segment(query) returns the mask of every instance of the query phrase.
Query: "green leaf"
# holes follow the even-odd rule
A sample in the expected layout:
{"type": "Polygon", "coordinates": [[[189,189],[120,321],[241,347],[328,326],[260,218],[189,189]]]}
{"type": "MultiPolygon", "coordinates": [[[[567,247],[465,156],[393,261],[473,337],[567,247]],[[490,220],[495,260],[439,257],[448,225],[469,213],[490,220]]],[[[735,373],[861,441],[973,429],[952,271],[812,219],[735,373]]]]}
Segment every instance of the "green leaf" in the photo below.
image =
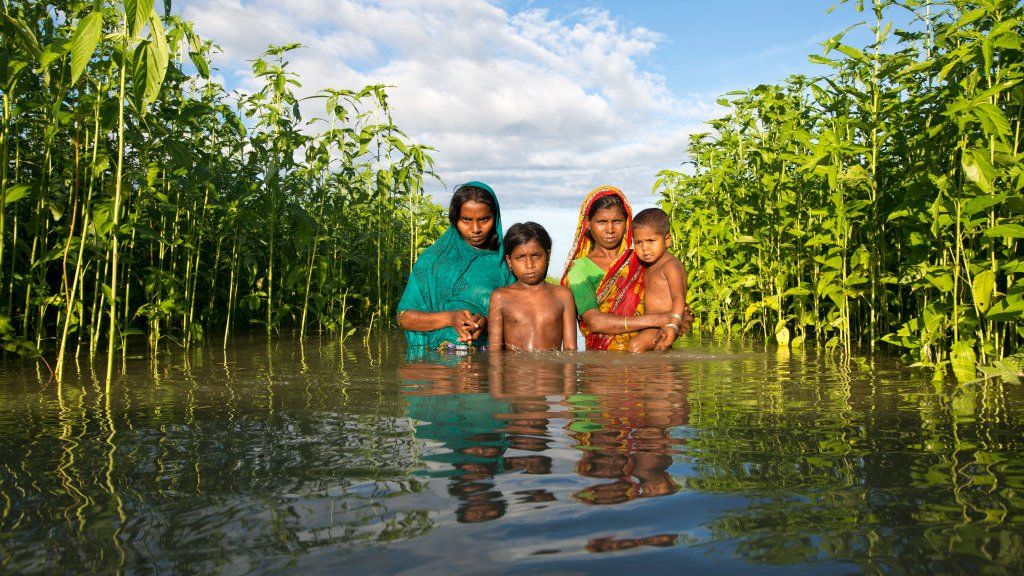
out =
{"type": "Polygon", "coordinates": [[[986,313],[990,306],[995,283],[995,273],[991,270],[985,270],[975,275],[972,286],[972,292],[975,303],[982,314],[986,313]]]}
{"type": "Polygon", "coordinates": [[[1010,125],[1009,121],[999,107],[994,104],[985,102],[977,104],[971,109],[972,114],[979,119],[986,133],[1000,137],[1007,135],[1010,131],[1010,125]]]}
{"type": "Polygon", "coordinates": [[[962,383],[970,381],[975,379],[977,373],[976,364],[976,356],[973,345],[975,345],[973,340],[955,342],[952,347],[950,353],[950,360],[955,375],[958,381],[962,383]]]}
{"type": "Polygon", "coordinates": [[[812,294],[812,291],[804,287],[793,287],[783,292],[782,297],[793,296],[807,296],[812,294]]]}
{"type": "Polygon", "coordinates": [[[21,45],[24,50],[34,58],[39,58],[42,51],[41,45],[35,35],[34,28],[25,23],[23,19],[8,15],[6,8],[0,15],[0,20],[9,31],[13,32],[13,36],[16,43],[21,45]]]}
{"type": "Polygon", "coordinates": [[[997,175],[996,171],[989,160],[987,151],[979,149],[972,149],[969,154],[963,154],[961,164],[968,179],[976,184],[985,192],[990,193],[994,191],[994,186],[993,181],[997,175]]]}
{"type": "Polygon", "coordinates": [[[151,13],[154,13],[154,0],[125,0],[124,3],[125,14],[128,22],[130,34],[134,37],[138,37],[142,27],[147,21],[151,13]]]}
{"type": "Polygon", "coordinates": [[[838,66],[840,62],[818,55],[812,55],[814,54],[808,56],[808,60],[812,63],[817,64],[826,65],[834,68],[838,66]]]}
{"type": "Polygon", "coordinates": [[[17,184],[7,188],[4,195],[4,206],[11,204],[27,196],[31,190],[31,185],[27,184],[17,184]]]}
{"type": "Polygon", "coordinates": [[[952,291],[953,287],[953,281],[952,274],[947,271],[937,271],[933,270],[928,273],[925,278],[930,283],[936,288],[942,292],[947,293],[952,291]]]}
{"type": "Polygon", "coordinates": [[[1004,263],[1000,265],[1000,270],[1006,274],[1011,274],[1024,273],[1024,259],[1015,259],[1004,263]]]}
{"type": "Polygon", "coordinates": [[[996,300],[991,306],[990,310],[986,315],[986,319],[997,321],[1014,321],[1024,318],[1024,295],[1019,291],[1012,290],[1009,294],[996,300]]]}
{"type": "Polygon", "coordinates": [[[190,51],[189,54],[190,59],[200,75],[205,79],[209,79],[210,73],[209,65],[206,59],[202,53],[194,51],[190,51]]]}
{"type": "Polygon", "coordinates": [[[101,35],[103,16],[101,12],[92,12],[81,19],[73,34],[71,41],[71,85],[75,84],[85,69],[95,51],[101,35]]]}
{"type": "Polygon", "coordinates": [[[967,216],[972,216],[990,208],[1003,202],[1006,198],[1006,194],[999,194],[997,195],[989,195],[973,197],[963,204],[962,213],[967,216]]]}
{"type": "Polygon", "coordinates": [[[161,20],[151,6],[149,18],[152,39],[147,43],[145,53],[146,66],[145,89],[143,96],[143,105],[153,102],[158,95],[165,76],[169,60],[168,47],[161,20]]]}
{"type": "Polygon", "coordinates": [[[781,346],[788,346],[790,342],[790,332],[783,322],[780,322],[776,327],[775,335],[777,343],[781,346]]]}
{"type": "Polygon", "coordinates": [[[866,61],[867,59],[862,51],[858,49],[848,45],[843,44],[839,44],[834,48],[844,54],[850,58],[855,60],[866,61]]]}
{"type": "Polygon", "coordinates": [[[988,229],[984,233],[985,236],[994,238],[998,237],[1009,238],[1020,238],[1024,237],[1024,226],[1017,224],[1001,224],[988,229]]]}
{"type": "Polygon", "coordinates": [[[68,51],[69,39],[58,38],[54,40],[43,49],[39,60],[40,68],[45,68],[50,65],[53,61],[65,55],[68,51]]]}

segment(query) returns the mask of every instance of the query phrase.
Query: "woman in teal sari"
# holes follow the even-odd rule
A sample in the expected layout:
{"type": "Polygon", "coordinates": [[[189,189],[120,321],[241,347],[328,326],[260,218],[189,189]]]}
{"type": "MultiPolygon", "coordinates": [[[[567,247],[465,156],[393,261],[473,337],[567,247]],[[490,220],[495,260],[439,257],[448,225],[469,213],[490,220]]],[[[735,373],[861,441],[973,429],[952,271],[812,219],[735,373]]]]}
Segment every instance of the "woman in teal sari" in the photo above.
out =
{"type": "Polygon", "coordinates": [[[486,316],[492,290],[512,283],[514,279],[503,261],[500,210],[495,194],[487,184],[474,181],[459,186],[452,197],[449,213],[450,228],[433,244],[422,253],[414,266],[408,283],[398,305],[398,324],[405,332],[408,346],[442,351],[486,345],[486,316]]]}

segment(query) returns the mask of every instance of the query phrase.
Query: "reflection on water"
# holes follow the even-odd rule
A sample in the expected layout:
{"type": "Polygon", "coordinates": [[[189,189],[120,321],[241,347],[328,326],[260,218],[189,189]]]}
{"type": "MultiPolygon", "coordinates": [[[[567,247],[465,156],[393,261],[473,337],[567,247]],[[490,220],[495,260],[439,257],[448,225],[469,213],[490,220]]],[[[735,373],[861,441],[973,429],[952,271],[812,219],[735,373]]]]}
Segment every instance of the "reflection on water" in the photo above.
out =
{"type": "Polygon", "coordinates": [[[853,572],[888,573],[1019,573],[1024,566],[1024,472],[1021,386],[990,381],[956,387],[883,361],[840,364],[813,356],[688,343],[685,349],[641,356],[593,353],[486,353],[462,357],[406,357],[398,338],[340,347],[335,343],[239,341],[230,350],[159,356],[129,366],[130,374],[107,389],[86,365],[61,386],[34,368],[4,365],[0,383],[0,572],[247,573],[597,572],[676,569],[733,573],[853,572]]]}

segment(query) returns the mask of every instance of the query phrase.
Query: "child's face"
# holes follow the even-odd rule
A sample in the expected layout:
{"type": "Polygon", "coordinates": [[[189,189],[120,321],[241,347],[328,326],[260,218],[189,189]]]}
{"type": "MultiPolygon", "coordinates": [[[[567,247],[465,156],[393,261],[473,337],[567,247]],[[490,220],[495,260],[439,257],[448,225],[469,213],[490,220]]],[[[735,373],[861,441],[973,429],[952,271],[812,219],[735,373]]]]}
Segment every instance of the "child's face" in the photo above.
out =
{"type": "Polygon", "coordinates": [[[546,278],[550,254],[535,239],[517,246],[505,257],[511,271],[518,281],[530,285],[535,285],[544,282],[546,278]]]}
{"type": "Polygon", "coordinates": [[[665,253],[668,246],[672,244],[670,236],[661,234],[649,227],[644,226],[634,227],[633,237],[635,253],[640,261],[646,264],[651,264],[655,262],[665,253]]]}

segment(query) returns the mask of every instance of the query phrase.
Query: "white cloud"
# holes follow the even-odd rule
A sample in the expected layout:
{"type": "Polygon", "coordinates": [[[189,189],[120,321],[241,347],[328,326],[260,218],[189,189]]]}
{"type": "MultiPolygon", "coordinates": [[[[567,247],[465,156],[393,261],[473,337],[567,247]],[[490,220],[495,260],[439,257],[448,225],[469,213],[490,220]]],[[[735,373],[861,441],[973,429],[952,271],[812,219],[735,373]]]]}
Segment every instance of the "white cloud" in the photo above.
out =
{"type": "MultiPolygon", "coordinates": [[[[436,168],[449,187],[472,178],[492,183],[505,206],[555,205],[569,210],[591,187],[608,182],[647,200],[657,171],[682,162],[688,134],[708,129],[700,124],[717,113],[712,97],[683,98],[670,92],[662,77],[645,71],[638,62],[655,51],[662,37],[644,28],[624,28],[609,12],[586,8],[565,18],[553,18],[545,9],[511,13],[482,0],[183,0],[174,4],[205,38],[213,40],[223,51],[214,59],[223,76],[236,79],[235,87],[251,89],[254,84],[247,78],[250,62],[270,44],[301,43],[306,47],[288,54],[291,69],[299,75],[306,95],[325,87],[357,89],[368,83],[390,84],[390,102],[396,122],[415,141],[435,147],[436,168]]],[[[439,201],[447,201],[447,194],[436,184],[428,185],[439,201]]]]}

